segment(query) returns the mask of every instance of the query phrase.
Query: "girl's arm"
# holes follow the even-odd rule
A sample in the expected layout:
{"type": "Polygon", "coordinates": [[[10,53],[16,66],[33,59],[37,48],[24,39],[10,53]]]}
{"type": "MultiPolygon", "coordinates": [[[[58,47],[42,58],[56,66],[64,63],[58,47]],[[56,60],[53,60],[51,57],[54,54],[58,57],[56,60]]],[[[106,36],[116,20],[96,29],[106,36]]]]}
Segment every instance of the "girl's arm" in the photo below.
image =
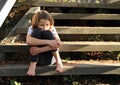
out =
{"type": "MultiPolygon", "coordinates": [[[[28,45],[36,45],[34,46],[39,45],[42,44],[40,45],[45,45],[45,43],[48,44],[46,43],[47,41],[49,45],[50,43],[54,45],[53,46],[56,44],[56,40],[53,41],[54,40],[45,40],[34,38],[29,34],[27,34],[26,42],[30,44],[28,45]],[[53,42],[55,41],[55,43],[53,42]]],[[[37,55],[35,54],[46,52],[50,50],[54,50],[58,48],[58,46],[54,47],[54,48],[48,45],[49,46],[39,47],[41,48],[37,47],[33,47],[35,46],[31,47],[30,49],[30,53],[33,55],[37,55]]],[[[57,45],[58,45],[58,44],[57,43],[57,45]]]]}
{"type": "Polygon", "coordinates": [[[56,50],[54,49],[53,49],[49,46],[46,46],[42,47],[38,48],[40,47],[32,47],[30,48],[30,52],[33,56],[34,55],[45,52],[52,50],[56,50]]]}
{"type": "Polygon", "coordinates": [[[48,40],[38,39],[33,37],[29,34],[27,34],[26,39],[26,43],[29,45],[48,45],[54,49],[58,48],[59,46],[58,42],[55,40],[48,40]]]}
{"type": "MultiPolygon", "coordinates": [[[[26,37],[26,42],[28,45],[48,45],[48,46],[45,46],[40,48],[37,47],[32,47],[30,48],[30,52],[32,55],[35,55],[39,53],[45,52],[50,50],[55,50],[55,49],[59,48],[60,45],[61,45],[61,42],[60,39],[58,35],[57,32],[56,32],[56,35],[54,37],[55,37],[55,40],[43,40],[43,39],[38,39],[31,36],[31,30],[28,30],[28,32],[26,37]]],[[[30,27],[29,28],[30,29],[30,27]]],[[[56,31],[56,30],[55,30],[56,31]]]]}
{"type": "Polygon", "coordinates": [[[60,38],[54,26],[52,26],[52,28],[53,34],[55,39],[59,45],[60,47],[62,45],[61,42],[60,38]]]}
{"type": "Polygon", "coordinates": [[[38,39],[33,37],[29,34],[27,34],[26,39],[26,43],[29,45],[47,45],[49,41],[47,40],[38,39]]]}

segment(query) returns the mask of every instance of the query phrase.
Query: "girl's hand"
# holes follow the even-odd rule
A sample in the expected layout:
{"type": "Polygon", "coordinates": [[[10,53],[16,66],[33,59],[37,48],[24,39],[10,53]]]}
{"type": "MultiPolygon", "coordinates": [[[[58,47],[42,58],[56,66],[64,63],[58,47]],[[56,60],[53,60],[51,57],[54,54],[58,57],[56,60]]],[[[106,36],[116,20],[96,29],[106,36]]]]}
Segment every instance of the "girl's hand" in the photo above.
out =
{"type": "Polygon", "coordinates": [[[49,40],[48,44],[51,48],[52,46],[52,49],[56,49],[59,48],[60,44],[61,45],[59,41],[57,40],[49,40]]]}
{"type": "Polygon", "coordinates": [[[61,46],[62,44],[62,43],[59,39],[55,39],[58,45],[61,46]]]}
{"type": "Polygon", "coordinates": [[[39,47],[31,47],[30,50],[31,55],[36,55],[40,53],[40,51],[39,47]]]}

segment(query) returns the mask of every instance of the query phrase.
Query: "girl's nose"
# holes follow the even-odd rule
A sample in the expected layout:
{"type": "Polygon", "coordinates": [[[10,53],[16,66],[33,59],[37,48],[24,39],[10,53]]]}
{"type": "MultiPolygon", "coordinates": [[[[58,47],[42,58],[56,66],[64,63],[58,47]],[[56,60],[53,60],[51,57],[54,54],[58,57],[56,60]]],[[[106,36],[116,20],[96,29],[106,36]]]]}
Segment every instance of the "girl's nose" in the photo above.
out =
{"type": "Polygon", "coordinates": [[[48,28],[47,27],[45,24],[43,27],[44,30],[48,28]]]}
{"type": "Polygon", "coordinates": [[[43,29],[45,29],[45,26],[43,26],[43,29]]]}

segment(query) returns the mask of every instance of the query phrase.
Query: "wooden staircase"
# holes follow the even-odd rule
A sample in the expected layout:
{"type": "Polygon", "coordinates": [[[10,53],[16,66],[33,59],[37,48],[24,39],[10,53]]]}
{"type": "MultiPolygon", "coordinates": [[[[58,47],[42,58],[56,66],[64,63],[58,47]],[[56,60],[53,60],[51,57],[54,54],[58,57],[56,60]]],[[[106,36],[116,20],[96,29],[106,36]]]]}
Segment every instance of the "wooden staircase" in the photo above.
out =
{"type": "MultiPolygon", "coordinates": [[[[70,12],[62,13],[50,12],[54,19],[55,19],[56,23],[54,24],[58,24],[57,22],[62,23],[62,25],[57,25],[55,26],[59,34],[63,44],[61,48],[60,47],[60,52],[80,52],[99,51],[120,51],[120,25],[114,26],[113,27],[110,23],[111,26],[81,26],[80,20],[81,21],[100,21],[102,20],[104,22],[108,21],[112,23],[116,22],[116,21],[120,22],[120,14],[118,13],[111,13],[113,14],[107,13],[68,13],[70,12]],[[90,40],[88,39],[92,36],[101,36],[103,40],[90,40]],[[76,26],[72,25],[74,22],[72,22],[72,21],[77,21],[77,22],[76,26]],[[67,22],[71,21],[71,22],[73,23],[70,23],[67,22]]],[[[49,11],[49,8],[59,8],[63,10],[70,8],[76,9],[76,8],[80,10],[84,8],[85,9],[89,10],[90,9],[104,9],[111,10],[115,9],[116,10],[120,9],[120,5],[118,6],[109,6],[112,4],[107,4],[87,3],[76,3],[50,2],[40,2],[34,1],[36,2],[32,2],[32,6],[25,15],[21,19],[7,36],[1,41],[0,46],[0,51],[1,53],[18,52],[27,52],[29,51],[29,47],[25,42],[25,37],[31,20],[30,19],[35,12],[39,10],[44,9],[49,11]],[[24,43],[17,43],[19,42],[23,41],[22,42],[24,43]]],[[[106,64],[108,65],[100,64],[70,64],[65,63],[64,66],[65,71],[62,73],[56,73],[54,69],[56,69],[55,68],[54,64],[53,66],[37,67],[36,71],[37,75],[84,75],[103,74],[120,74],[120,62],[116,65],[106,64]]],[[[1,65],[0,68],[0,76],[25,76],[27,71],[28,67],[29,64],[11,64],[7,65],[1,65]]]]}

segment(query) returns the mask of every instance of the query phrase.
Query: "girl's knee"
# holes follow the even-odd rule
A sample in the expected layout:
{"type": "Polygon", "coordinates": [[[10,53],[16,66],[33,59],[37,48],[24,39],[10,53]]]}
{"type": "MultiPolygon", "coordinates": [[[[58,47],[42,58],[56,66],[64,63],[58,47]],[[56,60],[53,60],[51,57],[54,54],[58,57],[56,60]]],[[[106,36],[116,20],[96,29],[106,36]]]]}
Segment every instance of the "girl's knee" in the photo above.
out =
{"type": "Polygon", "coordinates": [[[42,38],[41,37],[42,30],[38,28],[34,28],[32,33],[32,37],[38,38],[42,38]]]}
{"type": "Polygon", "coordinates": [[[54,37],[51,31],[49,30],[45,30],[43,31],[42,32],[42,38],[45,39],[53,40],[54,38],[54,37]]]}

